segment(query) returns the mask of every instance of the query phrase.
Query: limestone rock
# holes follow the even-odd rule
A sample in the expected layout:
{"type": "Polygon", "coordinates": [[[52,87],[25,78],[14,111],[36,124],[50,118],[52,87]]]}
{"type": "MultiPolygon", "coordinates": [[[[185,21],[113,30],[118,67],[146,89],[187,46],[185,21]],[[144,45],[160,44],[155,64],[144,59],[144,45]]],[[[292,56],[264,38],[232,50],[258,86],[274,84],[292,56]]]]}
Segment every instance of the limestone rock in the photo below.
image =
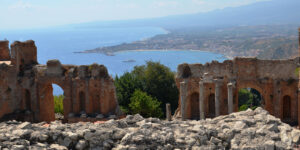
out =
{"type": "Polygon", "coordinates": [[[103,123],[83,123],[63,124],[59,121],[52,122],[48,125],[44,123],[34,124],[25,122],[23,123],[15,121],[4,122],[0,123],[0,148],[5,149],[74,149],[80,150],[87,149],[179,149],[270,149],[290,149],[299,144],[300,130],[293,128],[268,114],[263,111],[265,110],[258,109],[259,111],[253,111],[249,110],[244,112],[239,112],[226,116],[221,116],[216,118],[199,121],[191,121],[193,120],[181,121],[177,120],[171,121],[166,121],[155,118],[144,118],[139,115],[128,115],[125,119],[116,120],[112,119],[103,123]],[[249,121],[259,114],[264,118],[269,118],[269,121],[255,120],[249,121]]]}

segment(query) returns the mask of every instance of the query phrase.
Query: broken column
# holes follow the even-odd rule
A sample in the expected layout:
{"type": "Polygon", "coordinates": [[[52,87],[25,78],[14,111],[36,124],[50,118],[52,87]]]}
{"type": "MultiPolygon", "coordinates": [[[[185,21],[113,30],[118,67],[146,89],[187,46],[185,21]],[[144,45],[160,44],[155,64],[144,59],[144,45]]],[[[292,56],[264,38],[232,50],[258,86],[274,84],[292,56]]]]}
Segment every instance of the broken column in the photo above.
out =
{"type": "Polygon", "coordinates": [[[31,40],[23,42],[16,41],[12,44],[11,45],[11,61],[12,65],[15,65],[18,72],[24,70],[25,66],[31,66],[37,64],[37,49],[35,45],[35,42],[31,40]]]}
{"type": "Polygon", "coordinates": [[[233,84],[232,83],[228,83],[227,85],[228,95],[228,114],[232,113],[233,111],[233,84]]]}
{"type": "Polygon", "coordinates": [[[203,119],[205,119],[204,103],[204,84],[202,80],[199,82],[199,103],[200,117],[201,121],[203,119]]]}
{"type": "Polygon", "coordinates": [[[171,121],[171,108],[170,103],[167,103],[166,106],[166,117],[168,121],[171,121]]]}
{"type": "Polygon", "coordinates": [[[219,107],[220,102],[220,98],[221,92],[220,87],[221,89],[221,81],[220,83],[219,79],[215,79],[215,115],[216,117],[220,115],[220,105],[219,107]]]}
{"type": "Polygon", "coordinates": [[[186,87],[186,82],[180,82],[180,91],[181,105],[181,119],[184,120],[185,120],[185,110],[186,96],[187,95],[186,92],[187,92],[186,87]]]}

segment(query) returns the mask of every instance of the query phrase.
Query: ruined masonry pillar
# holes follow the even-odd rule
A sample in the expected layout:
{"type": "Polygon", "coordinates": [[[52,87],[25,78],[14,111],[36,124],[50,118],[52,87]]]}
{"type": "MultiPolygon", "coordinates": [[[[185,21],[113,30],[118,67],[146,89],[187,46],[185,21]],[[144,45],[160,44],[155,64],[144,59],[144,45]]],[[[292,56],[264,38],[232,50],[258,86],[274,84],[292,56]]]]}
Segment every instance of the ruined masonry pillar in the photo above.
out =
{"type": "Polygon", "coordinates": [[[170,103],[167,103],[166,106],[166,117],[168,121],[171,121],[171,108],[170,103]]]}
{"type": "Polygon", "coordinates": [[[220,109],[219,111],[220,107],[219,105],[220,103],[220,91],[221,93],[220,89],[221,85],[219,81],[217,80],[215,80],[215,114],[217,118],[220,114],[220,109]]]}
{"type": "Polygon", "coordinates": [[[199,84],[199,103],[200,117],[201,120],[205,119],[204,103],[204,85],[203,81],[200,81],[199,84]]]}
{"type": "Polygon", "coordinates": [[[233,84],[232,83],[228,83],[227,85],[228,91],[228,114],[232,113],[233,111],[233,84]]]}
{"type": "Polygon", "coordinates": [[[180,91],[181,105],[181,119],[184,120],[185,120],[185,109],[186,97],[187,93],[185,92],[187,92],[186,87],[186,82],[180,82],[180,91]]]}

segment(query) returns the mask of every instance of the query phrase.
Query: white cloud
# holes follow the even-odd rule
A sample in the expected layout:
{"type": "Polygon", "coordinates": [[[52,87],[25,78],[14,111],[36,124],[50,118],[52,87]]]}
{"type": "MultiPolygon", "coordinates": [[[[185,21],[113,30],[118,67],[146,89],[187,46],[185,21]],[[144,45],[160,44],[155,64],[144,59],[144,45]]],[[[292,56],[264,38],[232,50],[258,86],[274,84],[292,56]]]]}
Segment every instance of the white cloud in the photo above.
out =
{"type": "Polygon", "coordinates": [[[193,3],[199,5],[205,4],[205,1],[203,0],[192,0],[193,3]]]}
{"type": "Polygon", "coordinates": [[[31,3],[22,1],[23,0],[19,0],[21,1],[18,1],[10,6],[9,8],[12,9],[29,9],[33,8],[33,5],[31,3]]]}
{"type": "Polygon", "coordinates": [[[173,7],[176,6],[174,7],[178,6],[178,2],[172,1],[161,1],[157,2],[157,0],[154,4],[154,6],[159,8],[162,7],[167,7],[171,6],[173,7]]]}
{"type": "Polygon", "coordinates": [[[120,8],[129,9],[134,9],[140,7],[136,4],[132,3],[127,3],[129,4],[116,4],[116,7],[120,8]]]}

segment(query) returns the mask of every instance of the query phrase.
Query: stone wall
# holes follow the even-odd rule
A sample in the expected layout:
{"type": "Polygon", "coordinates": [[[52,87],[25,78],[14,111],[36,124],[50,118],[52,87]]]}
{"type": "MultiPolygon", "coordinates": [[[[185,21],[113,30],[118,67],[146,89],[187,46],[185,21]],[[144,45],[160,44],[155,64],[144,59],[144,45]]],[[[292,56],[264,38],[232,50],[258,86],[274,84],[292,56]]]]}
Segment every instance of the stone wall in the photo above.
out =
{"type": "MultiPolygon", "coordinates": [[[[24,42],[14,42],[11,46],[11,64],[4,63],[0,63],[0,77],[4,80],[0,80],[0,91],[1,95],[0,100],[0,119],[4,120],[11,119],[17,119],[37,122],[44,121],[49,122],[55,120],[53,91],[52,84],[56,84],[62,88],[64,92],[64,98],[63,102],[64,112],[64,121],[68,122],[92,120],[96,121],[111,118],[115,118],[121,115],[118,105],[113,80],[109,75],[105,66],[96,64],[79,66],[71,65],[63,65],[57,60],[49,60],[46,65],[41,65],[37,63],[37,50],[34,41],[28,41],[24,42]]],[[[4,47],[7,45],[3,45],[0,49],[4,47]]]]}
{"type": "Polygon", "coordinates": [[[8,44],[9,46],[9,41],[0,41],[0,61],[5,61],[10,60],[10,54],[8,44]]]}
{"type": "Polygon", "coordinates": [[[213,117],[227,114],[233,111],[238,111],[238,91],[243,88],[254,88],[261,93],[263,101],[263,107],[273,115],[289,122],[297,122],[298,118],[298,88],[299,78],[296,71],[299,66],[299,62],[300,58],[285,60],[259,60],[255,58],[236,58],[233,60],[227,60],[222,63],[214,61],[210,63],[203,64],[182,64],[178,66],[176,81],[178,89],[186,89],[180,92],[179,108],[174,116],[192,119],[200,119],[201,113],[204,119],[206,117],[213,117]],[[184,108],[181,108],[181,103],[185,103],[184,108]],[[181,117],[183,109],[185,111],[181,117]],[[200,105],[201,101],[203,106],[200,105]]]}

